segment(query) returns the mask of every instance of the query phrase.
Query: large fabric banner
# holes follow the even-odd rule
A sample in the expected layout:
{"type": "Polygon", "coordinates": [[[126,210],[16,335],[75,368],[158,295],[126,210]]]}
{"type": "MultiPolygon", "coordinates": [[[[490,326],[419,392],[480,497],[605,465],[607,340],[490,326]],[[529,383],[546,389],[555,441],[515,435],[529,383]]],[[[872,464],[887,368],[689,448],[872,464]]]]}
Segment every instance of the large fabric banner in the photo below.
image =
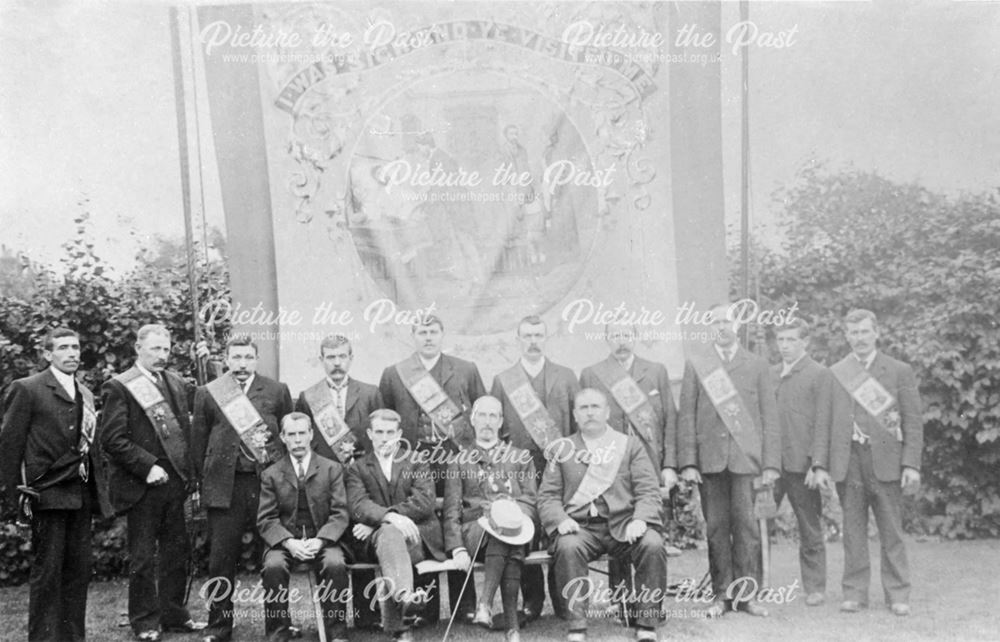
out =
{"type": "MultiPolygon", "coordinates": [[[[715,5],[676,8],[664,3],[390,2],[209,7],[199,10],[198,40],[208,83],[230,245],[244,248],[243,259],[233,262],[234,307],[226,311],[238,327],[278,341],[282,378],[300,390],[322,374],[317,362],[319,337],[340,331],[352,338],[357,356],[352,374],[376,382],[381,369],[411,353],[410,324],[415,314],[431,311],[444,321],[449,352],[478,362],[487,380],[517,358],[514,330],[521,316],[541,314],[554,335],[547,350],[553,359],[578,369],[607,355],[601,332],[615,311],[636,321],[641,333],[637,353],[663,361],[679,376],[682,351],[676,313],[689,292],[723,296],[721,162],[718,135],[718,61],[685,61],[670,35],[685,10],[709,28],[719,20],[715,5]],[[247,261],[264,262],[274,274],[248,283],[236,274],[247,261]],[[265,157],[265,175],[251,173],[226,148],[265,157]],[[269,218],[274,250],[256,238],[269,218]],[[701,139],[692,134],[692,116],[706,133],[701,139]],[[671,143],[676,134],[692,144],[688,150],[671,143]],[[247,193],[262,190],[268,190],[247,204],[247,193]],[[252,82],[258,94],[240,96],[252,82]],[[675,215],[675,205],[684,204],[683,220],[675,215]]],[[[260,264],[246,269],[262,275],[260,264]]]]}

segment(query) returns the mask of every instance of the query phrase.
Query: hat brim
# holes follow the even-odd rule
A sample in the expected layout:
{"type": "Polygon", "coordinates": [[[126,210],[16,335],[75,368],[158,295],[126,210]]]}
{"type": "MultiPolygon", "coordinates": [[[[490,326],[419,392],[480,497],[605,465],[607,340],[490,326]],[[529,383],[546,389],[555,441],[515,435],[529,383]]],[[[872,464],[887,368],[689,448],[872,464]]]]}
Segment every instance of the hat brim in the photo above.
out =
{"type": "Polygon", "coordinates": [[[521,523],[522,527],[520,533],[514,536],[504,535],[499,533],[490,526],[488,518],[485,516],[479,518],[477,522],[484,530],[497,539],[506,543],[513,545],[521,545],[526,544],[534,538],[535,530],[533,521],[521,511],[521,523]]]}

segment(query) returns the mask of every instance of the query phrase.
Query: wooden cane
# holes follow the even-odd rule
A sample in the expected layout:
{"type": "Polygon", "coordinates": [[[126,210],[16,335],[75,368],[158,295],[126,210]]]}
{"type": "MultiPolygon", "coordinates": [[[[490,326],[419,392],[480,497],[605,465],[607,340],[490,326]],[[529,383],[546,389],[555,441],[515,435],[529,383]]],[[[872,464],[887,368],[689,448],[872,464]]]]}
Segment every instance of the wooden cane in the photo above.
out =
{"type": "Polygon", "coordinates": [[[447,642],[456,615],[458,611],[458,606],[461,602],[463,596],[469,581],[473,574],[474,570],[475,561],[478,557],[478,555],[486,535],[486,531],[484,529],[478,543],[474,554],[471,558],[468,571],[459,594],[452,608],[452,614],[447,628],[441,642],[447,642]]]}

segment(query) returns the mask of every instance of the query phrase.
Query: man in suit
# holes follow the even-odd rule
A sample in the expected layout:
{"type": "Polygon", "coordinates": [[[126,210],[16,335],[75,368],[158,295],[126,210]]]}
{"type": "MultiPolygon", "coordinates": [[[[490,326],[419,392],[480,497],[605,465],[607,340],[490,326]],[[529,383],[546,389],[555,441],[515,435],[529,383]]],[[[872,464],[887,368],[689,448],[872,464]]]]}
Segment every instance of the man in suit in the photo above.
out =
{"type": "Polygon", "coordinates": [[[371,450],[371,444],[367,433],[370,413],[384,406],[378,387],[352,378],[348,375],[353,359],[353,348],[348,338],[340,333],[323,338],[320,347],[320,359],[326,374],[322,380],[300,393],[295,405],[295,410],[308,414],[314,423],[314,452],[347,466],[353,458],[371,450]],[[343,425],[348,428],[350,434],[343,434],[343,425]]]}
{"type": "Polygon", "coordinates": [[[444,561],[445,555],[441,524],[435,513],[434,485],[427,463],[410,456],[412,452],[401,441],[400,416],[393,410],[379,409],[372,412],[368,434],[372,449],[353,462],[346,470],[346,490],[353,527],[354,551],[358,559],[378,562],[383,580],[374,586],[374,590],[362,589],[355,583],[355,598],[368,599],[373,608],[376,596],[384,600],[386,619],[385,629],[397,640],[409,642],[413,639],[403,617],[408,610],[426,599],[426,595],[414,591],[413,565],[428,558],[444,561]]]}
{"type": "Polygon", "coordinates": [[[815,362],[806,352],[810,334],[809,324],[800,317],[776,329],[776,339],[782,362],[771,367],[772,384],[776,391],[779,422],[781,427],[782,465],[781,478],[775,483],[775,501],[778,506],[786,494],[796,516],[799,532],[799,558],[806,606],[817,606],[825,601],[826,577],[826,559],[822,517],[822,498],[811,469],[821,448],[818,440],[828,434],[832,417],[832,397],[835,381],[829,370],[815,362]]]}
{"type": "Polygon", "coordinates": [[[479,559],[470,559],[469,551],[483,559],[485,566],[482,596],[478,604],[474,622],[488,628],[492,627],[491,603],[499,587],[503,609],[503,625],[509,642],[519,641],[517,603],[521,582],[521,570],[525,557],[524,545],[533,538],[536,513],[536,477],[532,457],[528,451],[500,441],[499,432],[503,421],[502,406],[497,398],[483,395],[473,404],[472,421],[476,434],[476,444],[463,450],[448,467],[444,508],[445,546],[463,568],[479,559]],[[502,498],[514,500],[523,516],[519,538],[513,541],[491,534],[481,523],[482,517],[489,516],[491,504],[502,498]]]}
{"type": "Polygon", "coordinates": [[[583,388],[576,396],[574,413],[579,432],[557,443],[543,476],[538,505],[541,524],[551,537],[555,572],[569,616],[569,642],[585,642],[587,629],[586,612],[588,597],[594,587],[589,583],[588,563],[605,553],[613,557],[628,557],[635,569],[635,593],[641,602],[636,637],[640,640],[657,640],[656,628],[666,617],[662,607],[667,576],[667,558],[662,537],[661,500],[657,476],[644,446],[637,437],[614,430],[608,423],[610,415],[608,400],[600,390],[583,388]]]}
{"type": "Polygon", "coordinates": [[[909,599],[910,587],[908,563],[902,533],[902,493],[919,489],[923,436],[921,404],[916,378],[910,366],[877,350],[879,332],[876,317],[871,311],[860,309],[849,312],[845,318],[846,336],[853,352],[830,368],[838,382],[834,394],[834,420],[830,428],[829,439],[820,442],[830,450],[818,454],[814,463],[814,476],[817,483],[828,484],[835,480],[842,507],[845,557],[842,611],[855,612],[867,607],[870,578],[870,563],[868,547],[868,510],[873,509],[881,544],[881,577],[887,604],[895,615],[906,616],[910,614],[909,599]]]}
{"type": "Polygon", "coordinates": [[[0,484],[13,506],[22,501],[22,511],[31,523],[33,558],[30,575],[28,640],[58,642],[85,639],[85,619],[87,590],[91,574],[91,515],[98,510],[98,497],[106,491],[93,446],[96,418],[92,393],[73,376],[80,365],[79,334],[67,328],[57,328],[48,332],[42,341],[43,355],[50,367],[39,373],[13,382],[4,397],[0,430],[0,484]]]}
{"type": "MultiPolygon", "coordinates": [[[[502,405],[503,426],[501,430],[501,437],[517,448],[527,450],[531,455],[536,473],[536,484],[540,483],[546,462],[544,450],[548,444],[575,431],[572,415],[574,397],[579,390],[577,379],[571,370],[548,359],[544,352],[547,335],[547,326],[540,317],[533,315],[522,319],[518,325],[516,336],[521,353],[520,361],[494,378],[490,395],[499,399],[502,405]]],[[[545,595],[543,571],[541,566],[527,566],[522,571],[522,593],[524,597],[524,613],[528,621],[536,619],[542,611],[545,595]]],[[[553,575],[549,572],[549,592],[557,613],[561,611],[553,575]]],[[[545,548],[541,530],[535,545],[545,548]]]]}
{"type": "Polygon", "coordinates": [[[678,437],[678,464],[686,481],[701,484],[700,493],[706,524],[712,585],[715,601],[708,610],[708,616],[719,617],[731,606],[756,616],[767,616],[767,610],[752,599],[730,604],[724,597],[733,580],[748,577],[761,584],[761,542],[754,514],[754,478],[761,475],[763,486],[771,486],[780,477],[781,455],[781,436],[775,396],[767,361],[742,349],[737,341],[736,326],[730,314],[730,306],[723,304],[712,308],[714,344],[691,346],[682,383],[678,437]]]}
{"type": "MultiPolygon", "coordinates": [[[[313,421],[314,434],[313,451],[336,461],[347,467],[356,458],[371,450],[371,442],[367,433],[370,413],[383,407],[381,394],[376,386],[356,380],[348,375],[353,359],[353,348],[348,338],[340,333],[323,338],[320,347],[320,359],[326,374],[324,378],[302,392],[297,399],[295,409],[308,415],[313,421]]],[[[379,614],[372,610],[371,603],[359,591],[354,594],[355,626],[365,629],[377,629],[381,626],[379,614]]],[[[368,586],[376,577],[373,571],[354,571],[355,583],[368,586]]]]}
{"type": "Polygon", "coordinates": [[[196,474],[190,456],[190,429],[189,416],[194,387],[166,368],[171,346],[170,333],[164,325],[148,324],[139,329],[135,346],[137,358],[131,368],[107,381],[103,387],[103,408],[99,431],[99,440],[109,463],[109,494],[114,512],[127,515],[129,558],[129,620],[138,640],[159,640],[160,630],[188,632],[202,630],[206,624],[193,621],[184,603],[189,551],[184,513],[185,497],[196,490],[196,474]]]}
{"type": "Polygon", "coordinates": [[[285,642],[291,638],[288,589],[291,569],[297,563],[309,563],[317,578],[316,594],[322,603],[324,625],[328,641],[346,640],[346,605],[348,586],[345,558],[340,542],[348,524],[348,513],[342,466],[311,451],[313,437],[312,423],[305,413],[292,412],[282,419],[281,439],[289,453],[262,472],[257,527],[267,546],[261,573],[265,597],[265,634],[270,642],[285,642]]]}
{"type": "MultiPolygon", "coordinates": [[[[209,530],[209,574],[211,578],[226,578],[220,585],[231,588],[242,548],[243,534],[248,530],[255,531],[260,486],[259,472],[284,455],[284,449],[279,437],[280,420],[292,411],[291,395],[286,385],[256,373],[258,353],[257,346],[249,336],[234,335],[226,343],[227,374],[196,390],[192,431],[192,454],[201,484],[201,503],[207,509],[209,530]]],[[[233,636],[233,605],[230,591],[221,591],[210,600],[208,627],[205,632],[204,642],[227,641],[233,636]]]]}
{"type": "MultiPolygon", "coordinates": [[[[407,359],[383,370],[379,387],[385,406],[400,414],[403,438],[417,450],[428,454],[437,497],[443,497],[447,457],[458,451],[460,445],[469,445],[475,440],[469,414],[474,401],[486,393],[478,368],[473,363],[442,353],[443,323],[436,315],[422,315],[410,329],[417,351],[407,359]]],[[[471,622],[475,606],[474,586],[464,592],[462,603],[458,607],[460,620],[471,622]]],[[[449,591],[458,596],[465,575],[458,571],[449,573],[449,591]]],[[[434,618],[433,602],[427,614],[434,618]]]]}

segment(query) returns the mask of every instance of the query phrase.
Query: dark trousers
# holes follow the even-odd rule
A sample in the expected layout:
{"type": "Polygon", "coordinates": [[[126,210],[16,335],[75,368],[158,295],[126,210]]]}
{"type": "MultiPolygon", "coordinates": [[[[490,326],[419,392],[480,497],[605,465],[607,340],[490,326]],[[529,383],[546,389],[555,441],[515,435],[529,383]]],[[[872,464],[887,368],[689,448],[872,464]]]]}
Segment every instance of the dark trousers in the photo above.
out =
{"type": "Polygon", "coordinates": [[[588,595],[595,588],[589,579],[589,563],[606,553],[613,558],[629,559],[635,569],[635,594],[640,598],[637,622],[640,627],[655,627],[665,619],[663,605],[667,576],[667,557],[662,536],[654,529],[647,529],[643,537],[632,544],[618,541],[611,537],[607,522],[594,524],[582,525],[580,532],[564,535],[556,535],[552,547],[556,579],[564,598],[570,630],[586,629],[588,595]]]}
{"type": "MultiPolygon", "coordinates": [[[[299,565],[308,565],[315,574],[314,592],[320,599],[327,639],[346,638],[346,605],[348,582],[344,551],[336,544],[322,548],[315,559],[304,562],[295,559],[288,551],[281,547],[271,549],[266,552],[261,573],[265,597],[264,603],[265,633],[269,640],[286,640],[290,638],[289,585],[291,571],[299,565]]],[[[298,606],[311,606],[313,595],[303,594],[298,606]]]]}
{"type": "Polygon", "coordinates": [[[422,543],[410,546],[401,532],[394,526],[384,523],[363,543],[356,547],[360,551],[358,556],[362,561],[378,563],[381,576],[377,581],[373,574],[367,582],[360,584],[356,581],[353,587],[353,599],[356,612],[375,612],[381,602],[384,608],[383,630],[389,633],[398,633],[410,629],[403,621],[399,601],[413,592],[414,584],[413,565],[425,558],[422,543]]]}
{"type": "Polygon", "coordinates": [[[754,513],[753,475],[734,474],[727,470],[719,473],[703,474],[700,494],[705,521],[712,589],[716,599],[725,599],[727,591],[734,580],[751,577],[760,586],[761,580],[761,544],[754,513]]]}
{"type": "MultiPolygon", "coordinates": [[[[256,520],[260,488],[258,474],[251,472],[236,472],[230,508],[211,508],[207,510],[210,535],[209,578],[225,578],[226,582],[221,583],[221,587],[232,587],[243,544],[243,535],[248,529],[256,532],[256,520]]],[[[209,604],[209,617],[206,635],[211,634],[227,640],[231,637],[234,619],[232,592],[219,590],[220,597],[209,604]]]]}
{"type": "Polygon", "coordinates": [[[130,558],[129,573],[129,597],[128,612],[133,631],[139,632],[180,625],[191,618],[184,603],[189,549],[183,508],[185,497],[183,482],[174,474],[167,483],[159,486],[148,486],[144,496],[127,512],[128,541],[130,558]]]}
{"type": "Polygon", "coordinates": [[[780,506],[783,497],[787,496],[795,514],[799,533],[799,557],[803,588],[806,594],[817,593],[824,593],[826,588],[826,557],[824,537],[822,525],[822,498],[819,489],[810,489],[805,484],[805,474],[787,471],[782,471],[782,477],[776,482],[774,492],[775,504],[780,506]]]}
{"type": "Polygon", "coordinates": [[[908,563],[902,535],[902,492],[899,480],[884,482],[875,477],[870,446],[853,442],[846,480],[837,484],[843,512],[843,537],[845,553],[845,565],[842,585],[843,599],[867,604],[870,579],[870,562],[868,546],[868,520],[869,506],[873,510],[881,544],[881,580],[887,604],[908,603],[910,590],[908,563]]]}
{"type": "Polygon", "coordinates": [[[31,523],[33,557],[30,573],[28,640],[32,642],[37,641],[58,642],[84,640],[87,591],[91,573],[91,506],[88,489],[84,489],[83,506],[77,510],[35,510],[31,523]]]}
{"type": "MultiPolygon", "coordinates": [[[[521,591],[523,598],[524,609],[531,612],[537,616],[543,611],[545,599],[545,580],[543,566],[539,565],[523,566],[521,576],[521,591]]],[[[548,574],[548,589],[554,612],[560,617],[564,616],[563,610],[559,602],[559,592],[555,580],[554,573],[550,567],[548,574]]],[[[539,485],[547,463],[541,450],[537,448],[530,449],[536,473],[536,485],[539,485]]],[[[542,529],[538,529],[535,540],[529,550],[544,550],[547,540],[542,529]]]]}

